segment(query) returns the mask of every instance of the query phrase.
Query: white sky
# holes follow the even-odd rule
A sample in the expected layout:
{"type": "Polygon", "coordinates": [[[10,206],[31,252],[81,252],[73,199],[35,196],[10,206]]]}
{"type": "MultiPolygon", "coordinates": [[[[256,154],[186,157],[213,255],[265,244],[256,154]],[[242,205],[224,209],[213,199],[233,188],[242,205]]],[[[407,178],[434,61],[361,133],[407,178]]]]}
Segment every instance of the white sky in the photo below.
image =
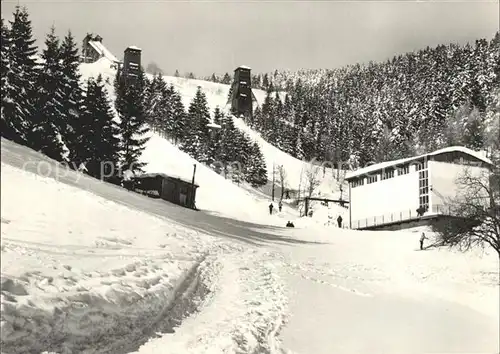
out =
{"type": "MultiPolygon", "coordinates": [[[[384,60],[396,54],[442,43],[471,41],[483,37],[490,39],[499,28],[499,0],[442,1],[437,0],[411,1],[288,1],[284,0],[260,1],[210,1],[144,0],[126,1],[61,0],[55,1],[37,0],[27,1],[19,0],[20,4],[28,7],[40,45],[52,24],[56,26],[57,32],[62,35],[70,28],[80,43],[86,32],[98,33],[104,38],[103,43],[119,58],[123,58],[123,50],[131,44],[143,48],[143,66],[154,60],[166,73],[171,74],[178,68],[181,73],[192,71],[198,75],[231,72],[239,65],[249,65],[255,72],[270,71],[275,69],[330,68],[361,62],[384,60]]],[[[2,1],[2,17],[9,18],[17,0],[2,1]]]]}

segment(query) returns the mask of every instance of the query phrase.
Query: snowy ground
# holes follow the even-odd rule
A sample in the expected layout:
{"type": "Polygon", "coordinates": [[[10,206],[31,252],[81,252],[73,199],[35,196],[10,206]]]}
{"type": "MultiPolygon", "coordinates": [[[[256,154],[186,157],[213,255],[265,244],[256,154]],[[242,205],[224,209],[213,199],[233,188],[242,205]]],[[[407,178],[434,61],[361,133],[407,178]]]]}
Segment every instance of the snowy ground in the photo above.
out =
{"type": "MultiPolygon", "coordinates": [[[[45,351],[60,353],[278,353],[360,353],[499,352],[499,265],[496,256],[477,252],[463,254],[444,249],[418,250],[418,230],[403,232],[365,232],[342,230],[335,226],[337,215],[347,218],[347,210],[333,204],[322,206],[317,202],[312,204],[313,218],[298,218],[298,210],[285,206],[284,212],[268,215],[269,196],[245,186],[237,186],[198,163],[197,169],[198,195],[198,212],[146,197],[64,169],[40,154],[2,139],[1,254],[1,343],[3,353],[39,353],[45,351]],[[294,221],[296,229],[282,228],[288,219],[294,221]]],[[[190,179],[194,161],[163,139],[153,136],[143,156],[150,172],[166,172],[190,179]]],[[[303,169],[310,166],[273,148],[236,118],[236,123],[261,145],[267,160],[287,166],[292,189],[303,169]]],[[[199,85],[206,89],[210,106],[223,105],[229,86],[175,78],[166,78],[174,83],[188,103],[199,85]]],[[[102,61],[80,67],[84,76],[103,74],[113,80],[114,71],[102,61]]],[[[329,169],[319,189],[324,196],[338,196],[339,189],[329,169]]]]}
{"type": "MultiPolygon", "coordinates": [[[[499,351],[499,295],[498,260],[495,255],[477,252],[464,255],[444,249],[417,251],[419,233],[403,232],[360,232],[343,230],[324,237],[315,236],[311,239],[329,242],[322,245],[304,245],[299,248],[282,247],[283,260],[282,275],[289,288],[291,318],[281,334],[285,347],[296,353],[447,353],[453,352],[470,353],[491,353],[499,351]]],[[[299,229],[296,236],[304,234],[299,229]]]]}

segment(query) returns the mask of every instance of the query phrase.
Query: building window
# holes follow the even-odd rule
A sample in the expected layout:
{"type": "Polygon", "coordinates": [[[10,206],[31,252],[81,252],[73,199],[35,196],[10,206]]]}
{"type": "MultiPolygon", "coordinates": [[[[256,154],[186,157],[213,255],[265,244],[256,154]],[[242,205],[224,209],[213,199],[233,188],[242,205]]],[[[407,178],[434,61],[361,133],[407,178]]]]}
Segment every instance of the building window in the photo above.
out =
{"type": "Polygon", "coordinates": [[[369,184],[377,182],[377,176],[379,175],[376,175],[372,176],[368,176],[367,180],[367,184],[369,184]]]}
{"type": "Polygon", "coordinates": [[[427,160],[426,160],[419,162],[416,166],[416,171],[420,171],[426,169],[427,169],[428,165],[427,167],[427,160]]]}
{"type": "Polygon", "coordinates": [[[394,176],[394,170],[392,169],[388,170],[387,170],[382,173],[381,180],[387,180],[385,179],[393,178],[394,176]]]}
{"type": "Polygon", "coordinates": [[[399,175],[404,175],[409,173],[409,165],[405,165],[407,166],[399,167],[398,168],[398,175],[401,176],[399,175]]]}
{"type": "MultiPolygon", "coordinates": [[[[419,170],[419,208],[423,208],[424,210],[428,210],[429,206],[429,191],[428,170],[426,169],[423,169],[419,170]]],[[[427,165],[422,164],[421,166],[427,168],[427,165]]]]}
{"type": "Polygon", "coordinates": [[[356,187],[364,185],[364,178],[358,178],[360,179],[355,179],[352,184],[352,187],[356,187]]]}

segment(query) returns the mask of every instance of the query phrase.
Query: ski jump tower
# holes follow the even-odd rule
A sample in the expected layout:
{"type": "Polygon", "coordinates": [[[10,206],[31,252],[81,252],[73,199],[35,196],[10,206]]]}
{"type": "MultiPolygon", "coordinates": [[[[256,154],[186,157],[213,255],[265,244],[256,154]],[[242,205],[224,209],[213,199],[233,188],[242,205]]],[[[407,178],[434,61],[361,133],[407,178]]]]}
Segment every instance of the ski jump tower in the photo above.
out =
{"type": "Polygon", "coordinates": [[[251,88],[251,68],[244,66],[240,66],[234,70],[234,81],[233,81],[227,103],[231,103],[231,113],[238,117],[242,116],[246,119],[253,117],[253,103],[256,99],[251,88]]]}
{"type": "Polygon", "coordinates": [[[124,50],[124,62],[120,72],[120,80],[127,86],[135,84],[140,74],[141,66],[141,54],[142,50],[135,46],[130,46],[124,50]]]}

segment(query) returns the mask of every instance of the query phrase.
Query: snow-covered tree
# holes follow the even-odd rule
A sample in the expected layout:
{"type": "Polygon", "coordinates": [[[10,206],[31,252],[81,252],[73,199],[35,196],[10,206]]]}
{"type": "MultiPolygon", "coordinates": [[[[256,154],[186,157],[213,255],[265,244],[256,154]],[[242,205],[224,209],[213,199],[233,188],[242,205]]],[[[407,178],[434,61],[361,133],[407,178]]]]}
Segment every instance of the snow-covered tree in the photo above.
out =
{"type": "Polygon", "coordinates": [[[184,139],[181,144],[181,149],[197,160],[206,164],[210,164],[211,160],[208,149],[209,147],[210,133],[208,125],[210,122],[210,114],[206,97],[199,86],[196,94],[191,103],[188,110],[186,124],[186,128],[184,139]]]}
{"type": "Polygon", "coordinates": [[[45,41],[45,48],[42,53],[43,65],[37,77],[37,86],[34,95],[34,109],[30,120],[31,125],[30,130],[27,135],[29,146],[58,161],[64,161],[66,152],[61,133],[61,127],[65,124],[63,94],[63,82],[64,78],[59,40],[55,33],[55,29],[53,26],[45,41]]]}
{"type": "Polygon", "coordinates": [[[90,78],[87,82],[87,88],[84,103],[83,110],[79,120],[80,123],[75,131],[78,138],[77,140],[76,164],[84,163],[89,174],[97,178],[101,178],[108,180],[117,175],[120,155],[120,131],[118,125],[114,120],[114,116],[101,74],[96,79],[90,78]]]}
{"type": "Polygon", "coordinates": [[[9,21],[10,27],[9,31],[2,30],[4,36],[8,36],[9,41],[4,42],[2,37],[2,62],[8,58],[9,64],[9,69],[6,73],[6,86],[2,86],[2,136],[8,139],[21,143],[26,144],[27,140],[26,134],[30,127],[30,120],[33,113],[33,100],[37,77],[37,67],[34,57],[37,51],[37,48],[32,33],[32,25],[26,8],[21,8],[17,6],[13,15],[13,21],[9,21]]]}
{"type": "Polygon", "coordinates": [[[10,103],[8,99],[8,74],[11,69],[10,66],[9,53],[10,55],[10,33],[9,29],[5,23],[3,18],[1,18],[1,58],[0,79],[0,83],[2,88],[1,93],[1,104],[2,134],[4,127],[4,112],[3,114],[4,107],[10,103]]]}
{"type": "Polygon", "coordinates": [[[118,81],[118,75],[115,81],[115,90],[116,94],[115,107],[120,119],[119,127],[121,136],[121,171],[129,170],[134,173],[141,172],[145,164],[140,159],[142,152],[145,148],[145,145],[149,139],[147,136],[149,129],[146,122],[146,115],[144,111],[144,100],[145,80],[144,73],[141,68],[139,76],[135,82],[127,85],[124,81],[118,81]]]}
{"type": "Polygon", "coordinates": [[[267,171],[264,157],[262,153],[258,144],[255,141],[250,148],[250,154],[245,176],[245,180],[250,183],[254,187],[258,187],[267,184],[267,171]]]}
{"type": "Polygon", "coordinates": [[[71,32],[69,30],[62,43],[60,49],[60,55],[62,62],[62,80],[61,84],[62,96],[62,115],[60,123],[58,125],[63,140],[70,152],[70,160],[75,147],[76,133],[74,127],[78,122],[82,106],[82,102],[83,98],[80,83],[80,75],[78,70],[79,66],[79,55],[77,45],[71,32]]]}

